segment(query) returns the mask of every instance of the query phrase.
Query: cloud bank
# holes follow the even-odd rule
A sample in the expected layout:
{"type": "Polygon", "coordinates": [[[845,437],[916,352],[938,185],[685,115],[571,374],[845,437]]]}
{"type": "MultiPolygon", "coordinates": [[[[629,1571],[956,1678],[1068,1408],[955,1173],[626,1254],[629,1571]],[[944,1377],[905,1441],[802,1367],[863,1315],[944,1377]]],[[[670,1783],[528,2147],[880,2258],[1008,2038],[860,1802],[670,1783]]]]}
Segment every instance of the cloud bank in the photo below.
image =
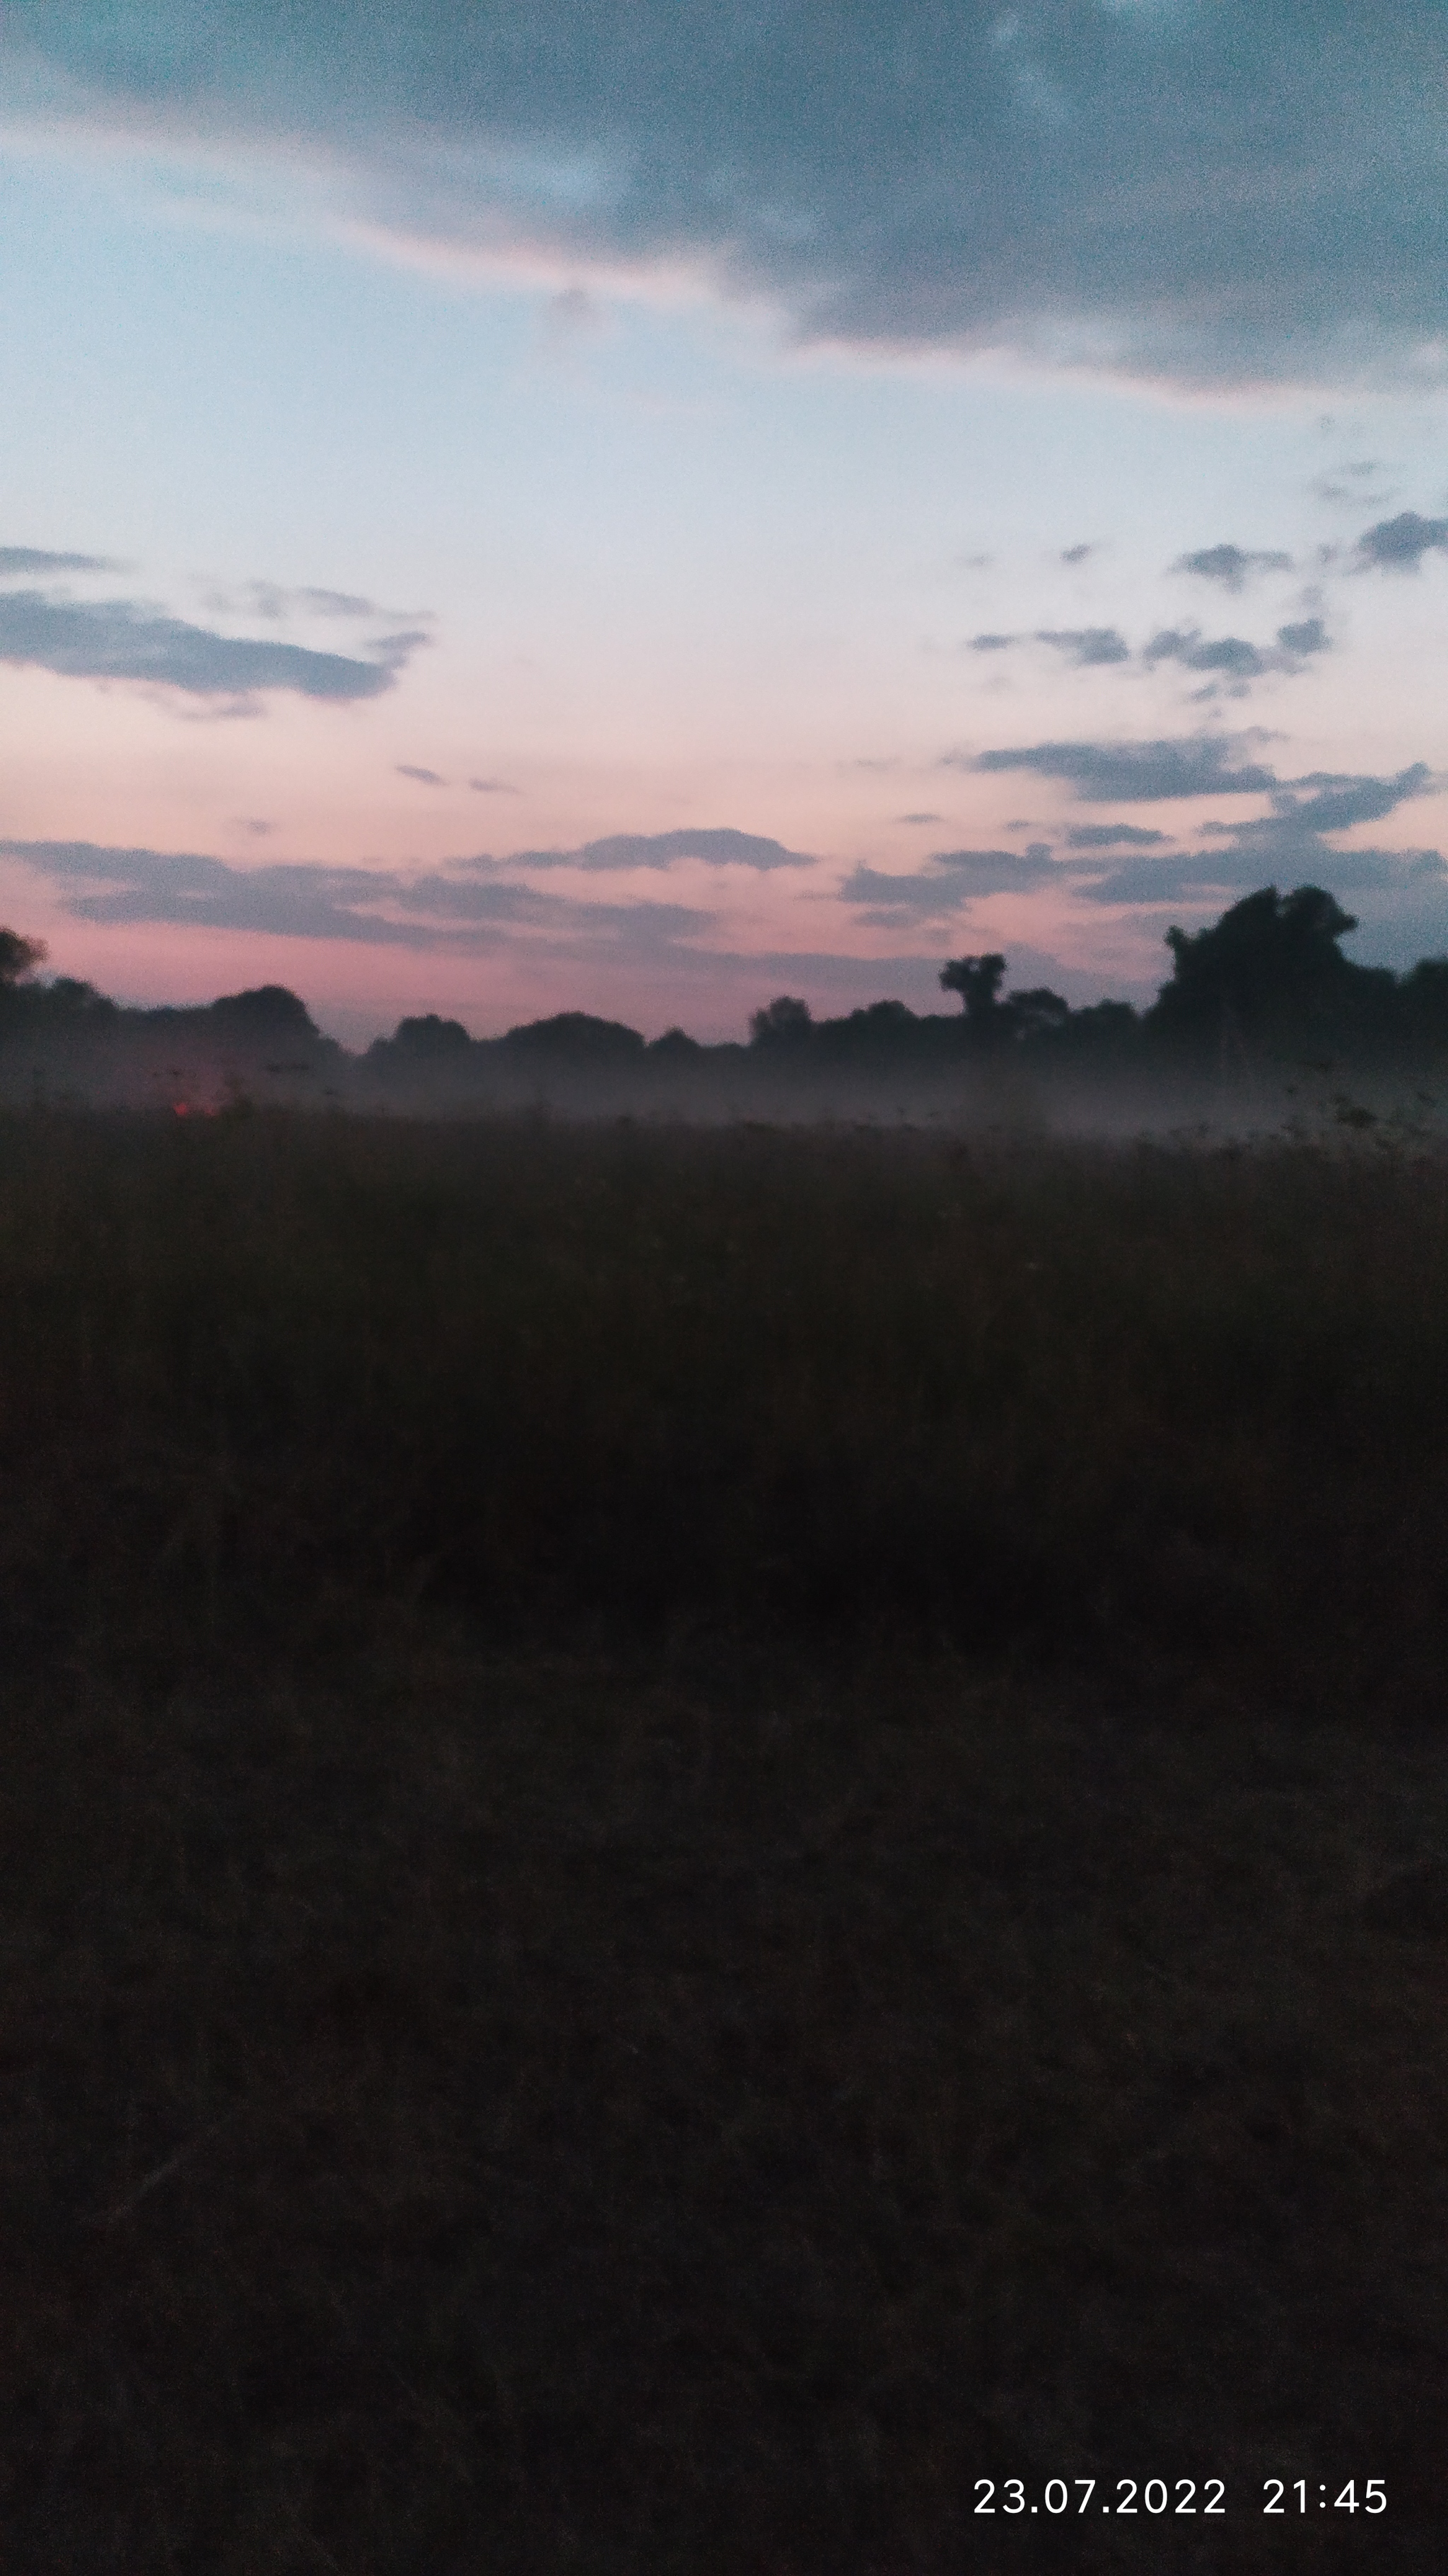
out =
{"type": "Polygon", "coordinates": [[[1440,366],[1448,327],[1448,214],[1441,159],[1448,20],[1435,0],[1316,0],[1307,21],[1298,0],[1015,0],[904,0],[884,11],[872,0],[777,0],[767,9],[699,0],[636,0],[626,11],[570,0],[462,11],[453,0],[194,1],[144,10],[83,0],[12,11],[1,105],[36,125],[183,137],[308,160],[357,236],[502,264],[546,260],[572,292],[591,276],[690,268],[726,293],[769,297],[801,340],[900,350],[1014,348],[1057,362],[1235,384],[1409,374],[1440,366]]]}
{"type": "Polygon", "coordinates": [[[1031,843],[1023,854],[1003,849],[962,850],[934,853],[918,870],[894,875],[860,864],[840,883],[840,900],[864,908],[858,915],[862,926],[896,929],[907,923],[946,919],[975,897],[1002,892],[1036,891],[1063,874],[1046,843],[1031,843]]]}
{"type": "MultiPolygon", "coordinates": [[[[1202,850],[1148,857],[1140,847],[1152,834],[1124,840],[1123,847],[1140,851],[1077,890],[1097,903],[1133,904],[1182,899],[1207,900],[1220,893],[1248,891],[1266,883],[1320,882],[1338,892],[1398,894],[1448,885],[1448,867],[1435,849],[1340,849],[1328,837],[1386,817],[1400,805],[1427,792],[1435,782],[1421,761],[1389,777],[1316,772],[1272,786],[1269,814],[1230,822],[1212,819],[1201,825],[1202,850]]],[[[1085,839],[1091,826],[1070,830],[1067,844],[1074,848],[1107,847],[1085,839]]]]}
{"type": "Polygon", "coordinates": [[[0,840],[0,856],[20,861],[64,890],[66,909],[84,920],[115,925],[164,924],[408,948],[477,950],[517,928],[627,939],[639,950],[696,934],[710,927],[713,915],[693,907],[660,903],[598,904],[559,898],[511,881],[426,872],[417,875],[299,861],[246,870],[205,854],[106,847],[84,842],[0,840]]]}

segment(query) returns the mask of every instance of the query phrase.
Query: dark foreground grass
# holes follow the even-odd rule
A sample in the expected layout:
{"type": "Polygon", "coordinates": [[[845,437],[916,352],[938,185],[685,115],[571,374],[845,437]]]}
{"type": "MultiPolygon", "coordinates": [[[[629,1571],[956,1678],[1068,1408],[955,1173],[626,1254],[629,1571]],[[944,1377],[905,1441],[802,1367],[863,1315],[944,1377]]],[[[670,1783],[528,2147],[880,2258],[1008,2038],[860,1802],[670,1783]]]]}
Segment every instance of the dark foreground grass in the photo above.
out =
{"type": "Polygon", "coordinates": [[[1442,1745],[1276,1721],[1202,1695],[1153,1710],[1033,1678],[873,1657],[831,1674],[782,1654],[512,1661],[417,1630],[316,1671],[143,1695],[74,1675],[11,1709],[4,2196],[15,2229],[0,2342],[14,2399],[4,2440],[6,2567],[119,2576],[345,2568],[349,2576],[766,2571],[772,2576],[950,2576],[970,2566],[1227,2569],[1440,2566],[1447,2245],[1442,1745]],[[974,2516],[975,2479],[1097,2477],[1096,2511],[1040,2538],[974,2516]],[[1118,2478],[1225,2479],[1224,2518],[1107,2519],[1118,2478]],[[1316,2511],[1317,2484],[1387,2479],[1386,2521],[1316,2511]],[[1268,2476],[1312,2482],[1311,2521],[1263,2523],[1268,2476]]]}
{"type": "Polygon", "coordinates": [[[1440,2565],[1448,2259],[1448,1802],[1439,1719],[1448,1240],[1441,1171],[1304,1153],[1003,1153],[908,1139],[384,1130],[251,1118],[188,1133],[123,1122],[20,1121],[0,1138],[6,1686],[0,2146],[11,2238],[0,2318],[0,2564],[32,2576],[347,2574],[950,2576],[969,2565],[1236,2570],[1440,2565]],[[1096,2508],[1126,2479],[1197,2480],[1197,2516],[1045,2518],[1045,2480],[1097,2477],[1096,2508]],[[1023,2478],[1036,2520],[976,2517],[976,2478],[1023,2478]],[[1311,2514],[1263,2522],[1271,2476],[1310,2481],[1311,2514]],[[1388,2515],[1348,2517],[1330,2498],[1384,2477],[1388,2515]]]}
{"type": "Polygon", "coordinates": [[[648,1630],[677,1619],[921,1633],[991,1650],[1024,1641],[1077,1663],[1150,1640],[1306,1700],[1431,1701],[1448,1592],[1448,1165],[1316,1152],[980,1148],[907,1136],[552,1130],[540,1122],[434,1129],[274,1116],[180,1123],[37,1118],[0,1128],[0,1553],[12,1655],[149,1611],[160,1643],[196,1619],[289,1637],[322,1586],[456,1605],[491,1626],[594,1616],[648,1630]]]}

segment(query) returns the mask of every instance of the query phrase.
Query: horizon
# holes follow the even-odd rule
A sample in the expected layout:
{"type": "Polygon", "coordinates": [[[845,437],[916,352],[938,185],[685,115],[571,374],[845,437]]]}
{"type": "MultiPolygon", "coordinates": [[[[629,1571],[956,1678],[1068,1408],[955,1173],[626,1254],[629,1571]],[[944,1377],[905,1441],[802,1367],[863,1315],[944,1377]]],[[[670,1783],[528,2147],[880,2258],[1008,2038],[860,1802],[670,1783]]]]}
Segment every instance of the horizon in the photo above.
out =
{"type": "MultiPolygon", "coordinates": [[[[496,1030],[480,1032],[433,1008],[404,1015],[392,1025],[348,1046],[345,1040],[334,1041],[359,1058],[374,1046],[390,1044],[402,1036],[404,1029],[430,1025],[462,1029],[469,1044],[491,1046],[563,1020],[622,1030],[651,1046],[664,1037],[683,1035],[704,1049],[751,1045],[756,1035],[754,1023],[782,1001],[793,1011],[803,997],[772,995],[768,1003],[757,1001],[750,1013],[743,1038],[729,1034],[699,1040],[675,1021],[650,1033],[579,1003],[565,1004],[558,1010],[496,1030]]],[[[1009,956],[997,954],[996,962],[978,955],[940,963],[935,981],[943,1003],[925,1011],[914,1011],[896,995],[878,995],[841,1013],[816,1013],[804,1003],[805,1023],[822,1031],[874,1010],[902,1010],[916,1022],[939,1019],[962,1024],[969,1013],[949,1007],[949,994],[965,999],[959,982],[946,983],[946,967],[952,963],[973,966],[998,962],[1001,1000],[1007,1003],[1039,1001],[1043,988],[1024,989],[1012,981],[1009,956]]],[[[291,988],[271,982],[188,1002],[131,1003],[85,985],[92,999],[138,1014],[216,1010],[240,1003],[254,1003],[274,997],[303,1010],[318,1037],[332,1038],[307,997],[291,988]]],[[[11,927],[0,927],[0,942],[11,940],[37,951],[26,966],[0,981],[14,991],[45,989],[63,979],[40,972],[50,961],[42,944],[28,941],[11,927]]],[[[1145,1021],[1180,979],[1179,959],[1173,949],[1171,972],[1162,977],[1149,1001],[1127,1003],[1122,996],[1102,993],[1091,1001],[1070,1003],[1070,1011],[1125,1007],[1145,1021]]],[[[1403,989],[1418,966],[1448,965],[1448,954],[1415,959],[1406,968],[1386,970],[1403,989]]],[[[1358,928],[1355,918],[1336,905],[1345,926],[1332,932],[1332,944],[1341,956],[1342,942],[1358,928]]],[[[1326,894],[1335,905],[1330,889],[1304,887],[1291,890],[1292,894],[1326,894]]],[[[1254,894],[1278,896],[1277,887],[1254,889],[1254,894]]],[[[1242,898],[1234,909],[1240,910],[1248,898],[1242,898]]]]}
{"type": "Polygon", "coordinates": [[[142,1008],[282,983],[348,1048],[424,1012],[502,1029],[571,1009],[719,1043],[785,990],[827,1018],[887,996],[932,1011],[946,956],[1004,949],[1017,984],[1147,1004],[1168,974],[1162,942],[1267,882],[1323,884],[1360,919],[1345,953],[1397,969],[1448,949],[1448,762],[1439,670],[1448,587],[1448,235],[1431,83],[1448,73],[1448,23],[1427,7],[1317,13],[1310,60],[1286,2],[1139,0],[838,13],[635,10],[626,29],[550,0],[513,34],[497,14],[302,5],[264,24],[235,0],[128,16],[25,4],[0,37],[0,255],[8,326],[0,631],[8,763],[0,823],[0,913],[48,943],[51,967],[142,1008]]]}

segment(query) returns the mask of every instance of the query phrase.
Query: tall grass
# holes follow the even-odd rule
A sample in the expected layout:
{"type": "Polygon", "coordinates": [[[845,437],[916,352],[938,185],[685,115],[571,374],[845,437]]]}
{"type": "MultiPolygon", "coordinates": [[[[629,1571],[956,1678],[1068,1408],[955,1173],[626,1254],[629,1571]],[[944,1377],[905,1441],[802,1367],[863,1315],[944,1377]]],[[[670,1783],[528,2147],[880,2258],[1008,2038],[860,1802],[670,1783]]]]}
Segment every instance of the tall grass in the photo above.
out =
{"type": "Polygon", "coordinates": [[[257,1114],[199,1122],[36,1116],[0,1130],[3,1546],[12,1634],[145,1601],[156,1618],[286,1622],[321,1590],[428,1594],[496,1623],[583,1617],[899,1624],[992,1647],[1019,1639],[1077,1656],[1124,1643],[1249,1659],[1284,1687],[1333,1670],[1351,1686],[1418,1687],[1442,1612],[1448,1509],[1448,1191],[1440,1164],[1303,1147],[975,1147],[908,1134],[565,1128],[528,1120],[457,1127],[257,1114]]]}
{"type": "MultiPolygon", "coordinates": [[[[1440,1734],[1448,1228],[1443,1168],[1356,1150],[970,1149],[916,1136],[389,1125],[254,1115],[195,1122],[38,1116],[0,1127],[0,2180],[12,2223],[0,2322],[0,2561],[30,2576],[418,2576],[946,2576],[1020,2555],[977,2511],[978,2479],[1101,2482],[1051,2563],[1125,2576],[1159,2563],[1257,2576],[1268,2480],[1389,2481],[1373,2566],[1436,2565],[1445,2263],[1445,1795],[1440,1734]],[[1143,2537],[1116,2480],[1226,2481],[1228,2511],[1143,2537]]],[[[1348,2517],[1325,2504],[1286,2543],[1295,2568],[1336,2568],[1348,2517]]]]}

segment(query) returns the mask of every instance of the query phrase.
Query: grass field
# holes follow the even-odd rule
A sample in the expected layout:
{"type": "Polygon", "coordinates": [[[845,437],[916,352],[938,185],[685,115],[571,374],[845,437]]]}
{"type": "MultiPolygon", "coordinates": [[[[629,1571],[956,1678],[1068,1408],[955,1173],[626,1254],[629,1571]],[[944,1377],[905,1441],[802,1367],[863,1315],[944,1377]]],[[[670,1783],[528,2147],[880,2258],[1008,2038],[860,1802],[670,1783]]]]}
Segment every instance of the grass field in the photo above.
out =
{"type": "Polygon", "coordinates": [[[191,1122],[28,1116],[0,1132],[5,2102],[4,2563],[29,2572],[594,2570],[944,2576],[973,2563],[1097,2568],[1434,2566],[1448,2275],[1447,1824],[1439,1670],[1448,1532],[1448,1172],[1438,1158],[1351,1149],[1048,1148],[882,1134],[415,1125],[257,1115],[191,1122]],[[1091,2512],[1031,2541],[975,2514],[976,2478],[1098,2478],[1091,2512]],[[1099,2513],[1120,2479],[1226,2479],[1226,2515],[1124,2520],[1099,2513]],[[1263,2522],[1270,2477],[1311,2482],[1312,2514],[1263,2522]],[[1382,2520],[1315,2502],[1385,2477],[1382,2520]]]}

